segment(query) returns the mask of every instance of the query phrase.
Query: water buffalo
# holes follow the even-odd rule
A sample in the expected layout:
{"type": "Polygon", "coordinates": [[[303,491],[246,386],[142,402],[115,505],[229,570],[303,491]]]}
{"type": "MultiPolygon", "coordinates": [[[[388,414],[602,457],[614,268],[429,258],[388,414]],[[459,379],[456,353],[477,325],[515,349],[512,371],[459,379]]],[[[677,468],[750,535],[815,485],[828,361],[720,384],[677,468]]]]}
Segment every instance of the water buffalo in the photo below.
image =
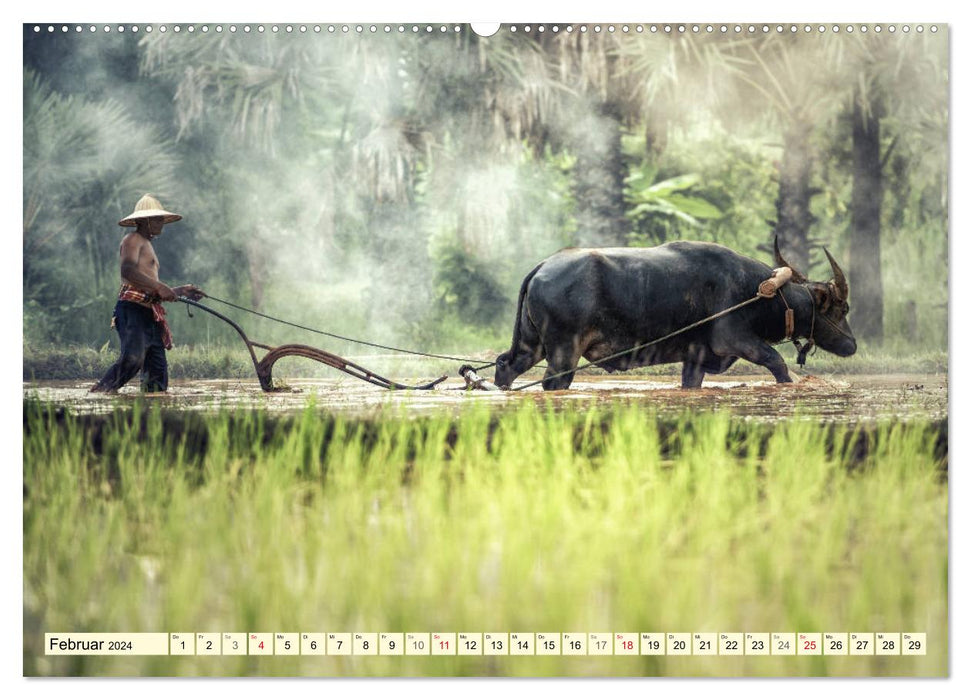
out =
{"type": "MultiPolygon", "coordinates": [[[[545,358],[548,366],[542,384],[545,390],[568,389],[581,356],[592,362],[657,339],[754,296],[760,283],[773,275],[769,266],[714,243],[678,241],[651,248],[569,248],[557,252],[536,266],[525,278],[521,286],[511,348],[497,357],[495,384],[508,388],[517,377],[545,358]]],[[[786,303],[794,310],[794,337],[810,339],[819,347],[843,357],[855,354],[857,344],[846,320],[848,285],[842,271],[826,250],[833,274],[830,282],[811,282],[794,269],[792,279],[772,298],[762,299],[727,315],[652,346],[607,361],[600,365],[609,372],[662,363],[682,362],[682,388],[699,388],[706,373],[722,373],[740,358],[767,368],[779,382],[792,382],[784,360],[771,345],[786,339],[785,319],[786,303]]],[[[776,241],[775,252],[777,266],[789,266],[782,257],[776,241]]]]}

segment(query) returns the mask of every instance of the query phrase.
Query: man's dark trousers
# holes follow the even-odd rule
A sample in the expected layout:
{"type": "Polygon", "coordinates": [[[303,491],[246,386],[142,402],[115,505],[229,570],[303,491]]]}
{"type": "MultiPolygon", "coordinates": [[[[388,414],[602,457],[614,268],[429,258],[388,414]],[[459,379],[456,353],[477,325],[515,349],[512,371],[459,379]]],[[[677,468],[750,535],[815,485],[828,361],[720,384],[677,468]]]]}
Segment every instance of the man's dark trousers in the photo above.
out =
{"type": "Polygon", "coordinates": [[[121,355],[118,361],[112,365],[96,386],[103,391],[115,391],[123,386],[141,370],[141,390],[148,392],[167,391],[168,379],[166,353],[162,338],[162,325],[154,320],[153,311],[149,308],[133,302],[125,301],[117,301],[114,313],[116,329],[119,335],[121,346],[121,355]]]}

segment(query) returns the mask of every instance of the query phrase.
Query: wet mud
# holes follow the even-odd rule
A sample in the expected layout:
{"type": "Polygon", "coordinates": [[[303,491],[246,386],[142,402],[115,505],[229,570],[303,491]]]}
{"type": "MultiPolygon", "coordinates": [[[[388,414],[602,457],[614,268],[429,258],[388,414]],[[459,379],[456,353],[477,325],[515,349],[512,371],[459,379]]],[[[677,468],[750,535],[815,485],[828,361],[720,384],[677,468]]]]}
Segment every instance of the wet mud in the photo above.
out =
{"type": "Polygon", "coordinates": [[[143,394],[133,385],[112,396],[89,394],[90,382],[62,381],[24,382],[23,396],[59,405],[76,414],[103,414],[143,399],[165,408],[204,412],[238,408],[287,413],[301,411],[311,404],[318,410],[365,417],[390,411],[416,415],[444,412],[457,414],[470,407],[484,404],[495,408],[514,407],[524,402],[552,403],[559,410],[581,410],[592,403],[630,402],[652,407],[662,414],[726,410],[740,417],[765,422],[793,419],[854,423],[879,420],[946,419],[948,414],[948,381],[946,375],[902,374],[894,375],[801,376],[792,384],[780,385],[762,375],[707,378],[702,389],[682,390],[677,377],[581,376],[568,391],[544,392],[537,386],[521,392],[466,391],[460,379],[451,379],[431,391],[389,391],[350,378],[290,380],[287,390],[265,394],[256,380],[175,380],[166,394],[143,394]]]}

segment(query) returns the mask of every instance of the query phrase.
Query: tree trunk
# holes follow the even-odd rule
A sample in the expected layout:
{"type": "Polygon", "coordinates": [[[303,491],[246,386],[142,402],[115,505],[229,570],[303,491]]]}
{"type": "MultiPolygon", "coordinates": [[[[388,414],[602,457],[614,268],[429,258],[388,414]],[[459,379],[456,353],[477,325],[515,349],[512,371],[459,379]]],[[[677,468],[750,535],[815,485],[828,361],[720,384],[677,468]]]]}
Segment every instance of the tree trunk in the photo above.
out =
{"type": "Polygon", "coordinates": [[[883,338],[883,295],[880,242],[883,183],[880,141],[880,124],[882,105],[875,102],[867,115],[856,98],[853,106],[852,125],[853,171],[851,210],[851,225],[848,275],[852,300],[851,323],[857,337],[872,342],[881,342],[883,338]]]}
{"type": "Polygon", "coordinates": [[[606,101],[600,104],[594,113],[578,122],[572,135],[573,147],[577,154],[574,187],[576,197],[579,244],[587,246],[625,246],[630,227],[626,218],[623,194],[624,167],[621,148],[621,119],[620,108],[606,101]]]}
{"type": "Polygon", "coordinates": [[[663,153],[667,146],[667,121],[657,112],[651,113],[650,111],[645,118],[645,156],[649,162],[654,163],[663,153]]]}
{"type": "Polygon", "coordinates": [[[808,143],[811,126],[799,122],[792,125],[785,136],[783,157],[779,167],[779,193],[776,202],[777,219],[773,232],[778,238],[783,255],[800,272],[809,277],[809,230],[815,219],[810,210],[811,199],[818,191],[810,186],[813,162],[808,143]]]}

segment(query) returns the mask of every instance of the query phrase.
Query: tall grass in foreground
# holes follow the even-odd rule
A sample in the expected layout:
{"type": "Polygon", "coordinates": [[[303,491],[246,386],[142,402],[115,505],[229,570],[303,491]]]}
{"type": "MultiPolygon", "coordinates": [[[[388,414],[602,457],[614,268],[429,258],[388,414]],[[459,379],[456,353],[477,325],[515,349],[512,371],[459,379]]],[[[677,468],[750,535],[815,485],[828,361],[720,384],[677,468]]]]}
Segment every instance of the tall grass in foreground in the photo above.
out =
{"type": "Polygon", "coordinates": [[[135,409],[100,418],[76,418],[27,401],[24,418],[24,669],[26,674],[141,675],[937,675],[947,674],[947,489],[936,428],[928,423],[881,425],[864,434],[800,421],[761,427],[710,413],[667,423],[641,407],[624,405],[560,413],[527,403],[500,415],[478,406],[460,416],[413,420],[393,415],[367,422],[307,410],[295,419],[273,419],[259,411],[190,416],[135,409]],[[71,631],[260,632],[694,632],[907,631],[928,633],[926,657],[70,657],[43,657],[43,633],[71,631]]]}

